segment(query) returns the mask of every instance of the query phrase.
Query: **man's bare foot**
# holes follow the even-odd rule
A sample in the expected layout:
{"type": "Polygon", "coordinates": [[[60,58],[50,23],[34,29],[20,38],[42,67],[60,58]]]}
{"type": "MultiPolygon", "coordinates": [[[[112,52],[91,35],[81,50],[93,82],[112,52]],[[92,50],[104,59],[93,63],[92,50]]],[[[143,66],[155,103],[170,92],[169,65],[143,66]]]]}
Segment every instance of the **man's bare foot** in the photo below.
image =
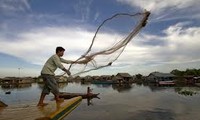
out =
{"type": "Polygon", "coordinates": [[[42,107],[48,105],[48,103],[38,103],[37,106],[41,106],[42,107]]]}

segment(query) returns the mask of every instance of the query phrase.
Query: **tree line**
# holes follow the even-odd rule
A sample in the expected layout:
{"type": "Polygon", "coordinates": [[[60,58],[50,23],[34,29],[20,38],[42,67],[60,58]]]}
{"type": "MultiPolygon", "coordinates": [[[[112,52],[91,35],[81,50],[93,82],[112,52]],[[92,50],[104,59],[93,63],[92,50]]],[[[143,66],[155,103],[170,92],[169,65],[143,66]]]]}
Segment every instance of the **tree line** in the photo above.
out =
{"type": "Polygon", "coordinates": [[[176,70],[172,70],[170,73],[175,75],[178,76],[185,76],[189,75],[194,76],[200,76],[200,69],[187,69],[184,71],[179,70],[175,69],[176,70]]]}

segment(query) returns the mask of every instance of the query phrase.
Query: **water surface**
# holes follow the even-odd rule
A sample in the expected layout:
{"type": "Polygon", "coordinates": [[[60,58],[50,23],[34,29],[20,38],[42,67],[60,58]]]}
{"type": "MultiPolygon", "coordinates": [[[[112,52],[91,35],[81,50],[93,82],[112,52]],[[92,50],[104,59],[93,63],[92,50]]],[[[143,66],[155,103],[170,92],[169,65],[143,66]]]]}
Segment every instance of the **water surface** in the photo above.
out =
{"type": "MultiPolygon", "coordinates": [[[[84,85],[77,83],[70,83],[66,84],[60,84],[60,91],[67,92],[78,92],[85,93],[88,87],[92,88],[94,93],[100,93],[100,99],[95,98],[91,100],[91,104],[89,106],[87,100],[84,99],[80,105],[65,118],[65,120],[103,120],[101,119],[108,120],[200,120],[200,113],[199,115],[200,107],[200,88],[196,87],[159,87],[151,86],[135,85],[137,84],[118,86],[120,85],[96,85],[92,84],[84,85]],[[180,91],[185,89],[196,93],[191,95],[180,94],[180,91]]],[[[0,99],[9,105],[20,104],[28,104],[33,102],[37,103],[40,95],[42,86],[37,84],[32,84],[30,85],[18,86],[18,88],[6,88],[1,85],[0,92],[0,99]],[[4,93],[11,90],[11,94],[6,94],[4,93]]],[[[45,100],[52,100],[53,96],[51,93],[45,100]]]]}

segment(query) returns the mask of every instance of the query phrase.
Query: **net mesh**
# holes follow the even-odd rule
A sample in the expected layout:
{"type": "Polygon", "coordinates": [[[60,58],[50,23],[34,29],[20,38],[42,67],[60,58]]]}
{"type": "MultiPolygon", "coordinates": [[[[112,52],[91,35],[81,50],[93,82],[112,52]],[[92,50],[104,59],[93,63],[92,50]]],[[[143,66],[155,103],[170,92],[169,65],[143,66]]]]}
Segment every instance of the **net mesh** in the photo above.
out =
{"type": "Polygon", "coordinates": [[[113,62],[117,60],[124,50],[127,45],[138,32],[146,25],[150,12],[146,11],[144,11],[146,12],[133,14],[121,13],[116,14],[109,18],[103,21],[97,29],[92,40],[91,44],[88,49],[81,57],[76,60],[76,62],[83,61],[87,64],[72,64],[70,65],[68,70],[70,70],[72,74],[72,76],[76,76],[90,71],[99,69],[104,67],[111,66],[113,62]]]}

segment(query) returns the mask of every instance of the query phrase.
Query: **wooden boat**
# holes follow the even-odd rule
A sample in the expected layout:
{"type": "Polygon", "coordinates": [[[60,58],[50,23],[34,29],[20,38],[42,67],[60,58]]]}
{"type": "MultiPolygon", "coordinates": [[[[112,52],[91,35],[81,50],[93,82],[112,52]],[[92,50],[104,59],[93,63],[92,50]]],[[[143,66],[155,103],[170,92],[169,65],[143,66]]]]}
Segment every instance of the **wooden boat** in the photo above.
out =
{"type": "Polygon", "coordinates": [[[97,94],[89,93],[91,94],[83,93],[70,93],[64,92],[60,92],[60,98],[70,99],[71,98],[75,97],[80,96],[84,99],[91,98],[98,98],[99,93],[97,94]]]}
{"type": "Polygon", "coordinates": [[[160,86],[172,85],[171,86],[175,85],[174,81],[159,81],[158,84],[160,86]]]}
{"type": "Polygon", "coordinates": [[[80,96],[84,99],[91,98],[89,99],[94,98],[98,98],[99,93],[97,94],[92,93],[92,89],[91,91],[90,87],[87,88],[87,93],[74,93],[60,92],[60,97],[62,98],[69,99],[75,97],[80,96]]]}
{"type": "Polygon", "coordinates": [[[5,120],[42,120],[60,120],[62,119],[78,106],[81,102],[82,101],[82,97],[80,96],[74,98],[66,100],[65,101],[60,103],[56,103],[55,101],[50,101],[48,104],[48,105],[41,107],[36,106],[36,104],[17,106],[10,106],[2,108],[1,106],[0,111],[0,119],[5,120]]]}

